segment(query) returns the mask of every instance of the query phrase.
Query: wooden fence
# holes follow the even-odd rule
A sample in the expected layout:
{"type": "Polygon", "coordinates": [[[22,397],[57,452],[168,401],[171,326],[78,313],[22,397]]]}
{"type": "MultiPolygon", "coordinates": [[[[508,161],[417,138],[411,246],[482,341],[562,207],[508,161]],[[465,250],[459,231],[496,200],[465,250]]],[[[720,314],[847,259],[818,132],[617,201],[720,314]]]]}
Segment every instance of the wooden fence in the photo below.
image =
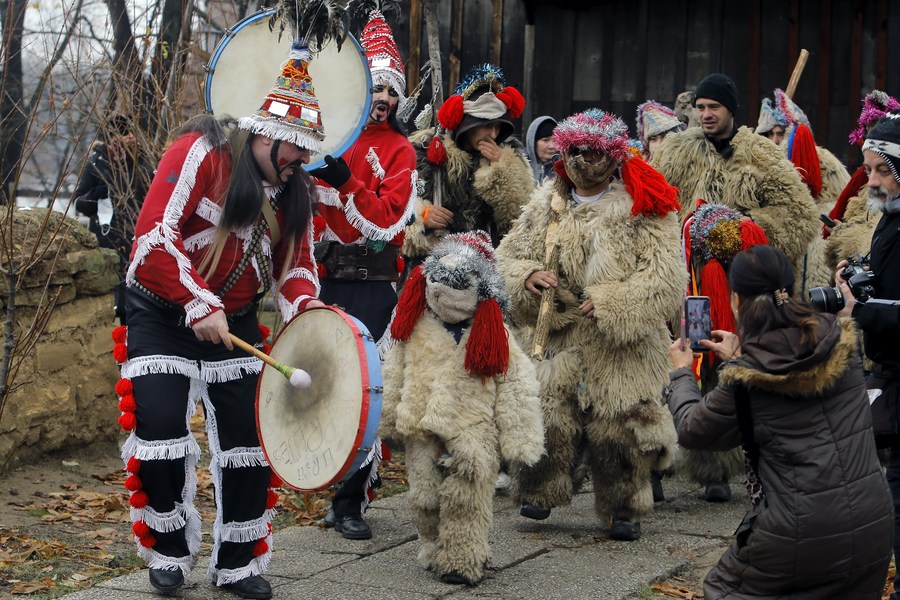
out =
{"type": "MultiPolygon", "coordinates": [[[[896,95],[900,90],[900,59],[888,54],[889,44],[900,45],[900,2],[884,0],[441,0],[438,6],[445,95],[471,66],[488,61],[502,66],[509,83],[520,88],[530,100],[522,121],[527,125],[533,115],[549,114],[559,118],[594,105],[617,114],[633,127],[636,105],[650,98],[672,106],[678,93],[693,88],[707,73],[722,72],[734,78],[740,94],[739,123],[755,126],[761,99],[778,87],[784,88],[801,48],[809,49],[810,57],[794,98],[809,117],[818,143],[828,147],[849,165],[860,164],[859,152],[848,145],[847,136],[857,123],[861,98],[874,87],[896,95]]],[[[422,0],[409,0],[408,9],[394,28],[401,54],[407,58],[410,85],[415,86],[420,68],[428,59],[422,0]]]]}

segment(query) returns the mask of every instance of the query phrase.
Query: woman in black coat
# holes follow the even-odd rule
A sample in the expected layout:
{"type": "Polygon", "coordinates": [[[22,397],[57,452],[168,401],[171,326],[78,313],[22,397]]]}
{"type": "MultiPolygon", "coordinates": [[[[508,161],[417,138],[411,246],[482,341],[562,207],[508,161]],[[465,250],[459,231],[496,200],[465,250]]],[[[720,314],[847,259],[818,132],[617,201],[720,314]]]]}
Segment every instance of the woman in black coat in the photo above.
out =
{"type": "Polygon", "coordinates": [[[717,387],[702,397],[690,368],[693,356],[676,341],[669,350],[674,368],[666,392],[681,446],[692,449],[725,450],[743,444],[748,460],[748,485],[753,505],[736,532],[736,539],[704,580],[705,599],[784,598],[880,599],[892,551],[893,512],[889,489],[876,454],[856,328],[851,320],[818,313],[792,298],[795,274],[789,261],[777,248],[756,246],[736,256],[729,273],[733,307],[741,337],[720,330],[702,344],[724,361],[717,387]]]}

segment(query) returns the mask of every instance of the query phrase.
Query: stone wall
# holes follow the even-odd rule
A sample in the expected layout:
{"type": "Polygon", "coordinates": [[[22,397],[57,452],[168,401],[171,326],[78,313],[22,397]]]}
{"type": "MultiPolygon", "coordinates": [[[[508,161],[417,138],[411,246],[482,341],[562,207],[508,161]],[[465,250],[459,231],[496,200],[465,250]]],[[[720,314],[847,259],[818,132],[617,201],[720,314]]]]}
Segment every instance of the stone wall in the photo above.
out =
{"type": "MultiPolygon", "coordinates": [[[[115,439],[119,434],[117,400],[114,390],[119,370],[112,356],[111,331],[115,325],[113,289],[118,281],[118,257],[114,251],[98,248],[96,237],[76,221],[43,209],[15,210],[11,230],[19,261],[25,259],[36,245],[45,250],[38,261],[25,273],[15,296],[15,338],[19,345],[13,355],[14,379],[0,419],[0,465],[11,466],[32,460],[47,453],[86,445],[95,441],[115,439]],[[20,345],[48,297],[56,297],[56,303],[36,344],[26,351],[20,345]],[[56,238],[48,241],[46,231],[58,231],[56,238]],[[39,232],[45,220],[43,239],[39,232]]],[[[0,304],[5,336],[6,305],[9,297],[5,281],[0,280],[0,304]]]]}

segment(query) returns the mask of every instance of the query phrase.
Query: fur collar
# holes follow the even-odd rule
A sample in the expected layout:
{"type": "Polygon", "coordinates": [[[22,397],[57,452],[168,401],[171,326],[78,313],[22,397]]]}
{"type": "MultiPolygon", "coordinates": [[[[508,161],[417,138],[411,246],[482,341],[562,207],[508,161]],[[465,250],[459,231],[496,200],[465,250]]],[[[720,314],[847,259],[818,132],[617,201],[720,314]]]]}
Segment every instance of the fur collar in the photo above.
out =
{"type": "Polygon", "coordinates": [[[719,375],[720,381],[726,384],[742,384],[751,389],[757,389],[790,397],[802,397],[820,394],[834,386],[847,371],[855,355],[859,354],[859,338],[858,329],[851,318],[840,318],[839,323],[841,330],[840,338],[825,361],[805,371],[796,371],[784,374],[773,374],[753,368],[740,359],[722,368],[719,375]]]}

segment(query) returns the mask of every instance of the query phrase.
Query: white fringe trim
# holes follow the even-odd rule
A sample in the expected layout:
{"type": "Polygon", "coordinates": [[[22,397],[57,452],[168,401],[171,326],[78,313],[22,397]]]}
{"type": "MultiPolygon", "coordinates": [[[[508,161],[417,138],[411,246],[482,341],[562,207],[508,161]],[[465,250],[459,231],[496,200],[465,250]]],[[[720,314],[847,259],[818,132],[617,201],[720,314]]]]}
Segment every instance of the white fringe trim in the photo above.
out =
{"type": "Polygon", "coordinates": [[[333,231],[326,223],[324,230],[321,233],[318,241],[334,241],[343,242],[333,231]]]}
{"type": "Polygon", "coordinates": [[[379,158],[373,147],[370,146],[366,156],[366,161],[370,164],[374,176],[379,179],[384,179],[385,171],[383,167],[381,166],[379,158]]]}
{"type": "Polygon", "coordinates": [[[196,440],[190,432],[185,437],[166,440],[149,441],[138,438],[136,434],[132,432],[122,446],[121,453],[123,462],[127,463],[128,459],[133,456],[140,460],[171,460],[183,458],[190,456],[194,457],[194,465],[200,454],[200,448],[196,440]]]}
{"type": "Polygon", "coordinates": [[[340,193],[335,188],[317,185],[318,198],[318,202],[323,205],[340,208],[344,207],[340,199],[340,193]]]}
{"type": "Polygon", "coordinates": [[[376,343],[376,350],[379,356],[380,361],[383,363],[388,353],[397,341],[391,336],[391,327],[396,315],[397,307],[395,304],[389,322],[384,332],[381,337],[376,343]]]}
{"type": "Polygon", "coordinates": [[[361,513],[364,513],[370,503],[369,501],[368,492],[372,485],[376,480],[378,476],[378,469],[383,461],[382,448],[382,441],[379,435],[377,436],[372,448],[360,467],[360,471],[369,466],[371,467],[363,492],[363,499],[361,503],[361,513]]]}
{"type": "Polygon", "coordinates": [[[212,309],[210,305],[197,297],[185,306],[186,313],[185,318],[186,323],[192,324],[198,321],[212,313],[212,309]]]}
{"type": "Polygon", "coordinates": [[[222,525],[220,532],[220,537],[223,542],[241,543],[252,542],[269,536],[268,527],[270,520],[265,514],[264,516],[250,521],[240,522],[232,522],[222,525]]]}
{"type": "Polygon", "coordinates": [[[163,355],[148,355],[130,359],[121,366],[121,378],[131,379],[150,374],[165,374],[180,375],[191,378],[199,378],[199,370],[196,362],[182,357],[163,355]]]}
{"type": "Polygon", "coordinates": [[[317,296],[304,295],[298,296],[291,304],[283,295],[279,294],[278,301],[279,310],[281,311],[284,322],[288,322],[299,313],[299,305],[307,299],[317,299],[317,296]]]}
{"type": "Polygon", "coordinates": [[[227,451],[222,452],[220,458],[220,464],[222,468],[261,467],[268,467],[269,465],[260,447],[253,448],[247,447],[238,447],[227,451]]]}
{"type": "Polygon", "coordinates": [[[215,236],[216,230],[213,226],[184,240],[184,245],[187,250],[192,252],[210,245],[215,236]]]}
{"type": "Polygon", "coordinates": [[[187,525],[185,506],[181,503],[176,503],[174,510],[163,513],[159,513],[149,506],[140,509],[134,508],[130,508],[130,515],[133,523],[142,521],[155,531],[167,533],[183,528],[187,525]]]}
{"type": "Polygon", "coordinates": [[[246,375],[254,375],[260,373],[263,365],[262,361],[253,357],[242,357],[244,358],[231,359],[223,361],[207,362],[209,361],[200,361],[200,370],[199,379],[207,384],[212,383],[223,383],[240,379],[246,375]]]}
{"type": "Polygon", "coordinates": [[[356,206],[353,195],[348,196],[344,211],[347,222],[368,239],[384,241],[390,241],[404,230],[414,209],[414,202],[416,197],[417,171],[411,170],[411,192],[405,209],[400,219],[388,228],[381,227],[373,223],[364,217],[356,206]]]}
{"type": "Polygon", "coordinates": [[[194,559],[191,555],[183,557],[171,557],[163,555],[149,548],[143,547],[135,537],[138,555],[147,563],[147,567],[151,568],[175,571],[173,570],[180,569],[184,575],[189,574],[194,564],[194,559]]]}
{"type": "Polygon", "coordinates": [[[256,116],[240,118],[238,122],[240,128],[274,139],[290,142],[301,148],[305,148],[316,154],[321,153],[321,139],[322,135],[309,129],[288,124],[279,119],[256,116]]]}
{"type": "Polygon", "coordinates": [[[255,575],[260,575],[265,572],[268,568],[272,553],[272,536],[269,536],[266,541],[269,546],[269,551],[258,557],[254,557],[247,566],[237,569],[214,569],[215,562],[211,561],[208,571],[209,575],[214,579],[217,586],[227,585],[255,575]]]}
{"type": "Polygon", "coordinates": [[[222,208],[217,204],[207,197],[204,196],[201,200],[196,210],[195,214],[208,221],[215,226],[218,226],[221,218],[222,208]]]}

